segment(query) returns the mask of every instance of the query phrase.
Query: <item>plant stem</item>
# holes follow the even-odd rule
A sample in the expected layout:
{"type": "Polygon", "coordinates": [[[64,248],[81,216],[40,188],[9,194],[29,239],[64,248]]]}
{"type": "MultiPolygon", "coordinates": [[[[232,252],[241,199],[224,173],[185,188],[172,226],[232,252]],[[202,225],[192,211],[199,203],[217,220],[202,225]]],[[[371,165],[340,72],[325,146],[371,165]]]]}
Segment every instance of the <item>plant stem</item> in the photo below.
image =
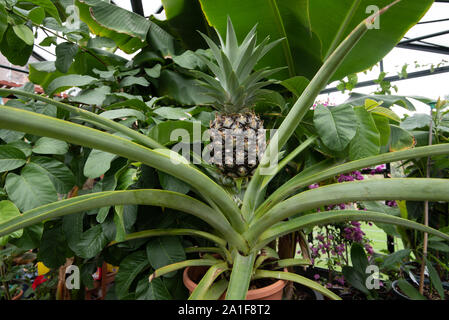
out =
{"type": "MultiPolygon", "coordinates": [[[[7,300],[11,300],[11,295],[9,291],[9,282],[4,280],[2,283],[5,289],[5,295],[7,300]]],[[[3,279],[5,278],[5,272],[4,265],[3,265],[1,266],[0,267],[0,274],[3,279]]]]}
{"type": "Polygon", "coordinates": [[[109,65],[98,57],[89,50],[66,38],[53,31],[30,20],[25,16],[15,10],[14,13],[21,17],[22,18],[31,21],[32,24],[36,27],[41,29],[48,35],[46,32],[48,32],[63,40],[77,45],[82,51],[87,53],[89,54],[105,66],[109,65]]]}
{"type": "MultiPolygon", "coordinates": [[[[423,255],[421,265],[419,290],[420,294],[423,294],[424,284],[424,275],[425,267],[427,260],[428,233],[425,231],[423,242],[423,255]]],[[[429,205],[428,201],[424,201],[424,225],[427,226],[429,225],[429,205]]],[[[428,144],[432,146],[432,135],[433,129],[432,112],[432,108],[430,105],[430,116],[429,133],[428,144]]],[[[428,178],[430,177],[431,163],[431,158],[429,155],[427,158],[426,177],[428,178]]]]}

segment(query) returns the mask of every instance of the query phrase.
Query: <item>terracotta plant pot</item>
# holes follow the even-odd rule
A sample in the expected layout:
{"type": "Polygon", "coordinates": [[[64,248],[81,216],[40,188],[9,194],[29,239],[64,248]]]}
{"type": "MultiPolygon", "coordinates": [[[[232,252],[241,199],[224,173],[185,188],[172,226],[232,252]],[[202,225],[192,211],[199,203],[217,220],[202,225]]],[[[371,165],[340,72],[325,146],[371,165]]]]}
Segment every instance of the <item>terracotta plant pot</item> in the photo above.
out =
{"type": "MultiPolygon", "coordinates": [[[[288,282],[283,280],[279,280],[274,283],[268,286],[262,288],[249,290],[247,294],[246,300],[282,300],[283,294],[283,290],[287,283],[288,282]]],[[[191,294],[196,287],[197,283],[207,270],[206,268],[202,267],[187,267],[184,271],[183,276],[183,280],[184,284],[191,294]]],[[[225,297],[226,291],[220,298],[222,301],[225,297]]]]}

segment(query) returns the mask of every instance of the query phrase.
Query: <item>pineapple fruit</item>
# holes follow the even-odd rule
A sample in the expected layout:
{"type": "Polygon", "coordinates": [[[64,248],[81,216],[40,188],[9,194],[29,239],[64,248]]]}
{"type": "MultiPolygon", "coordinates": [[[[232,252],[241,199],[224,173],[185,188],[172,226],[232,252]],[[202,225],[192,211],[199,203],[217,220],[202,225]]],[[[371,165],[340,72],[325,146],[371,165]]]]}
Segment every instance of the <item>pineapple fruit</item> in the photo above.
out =
{"type": "Polygon", "coordinates": [[[215,61],[211,61],[202,56],[198,56],[210,69],[214,76],[198,71],[195,72],[201,84],[205,89],[205,94],[212,99],[211,103],[218,112],[210,125],[210,141],[209,148],[211,156],[210,162],[218,167],[222,173],[232,178],[247,177],[252,175],[265,149],[265,132],[262,119],[254,113],[253,108],[255,104],[268,91],[262,88],[273,82],[263,79],[285,68],[278,68],[274,69],[264,68],[257,71],[253,70],[258,61],[270,50],[283,39],[278,40],[268,43],[269,37],[265,38],[261,43],[257,45],[256,24],[239,46],[232,23],[228,16],[227,25],[227,32],[225,42],[217,30],[220,46],[216,45],[207,35],[201,34],[211,49],[215,61]]]}

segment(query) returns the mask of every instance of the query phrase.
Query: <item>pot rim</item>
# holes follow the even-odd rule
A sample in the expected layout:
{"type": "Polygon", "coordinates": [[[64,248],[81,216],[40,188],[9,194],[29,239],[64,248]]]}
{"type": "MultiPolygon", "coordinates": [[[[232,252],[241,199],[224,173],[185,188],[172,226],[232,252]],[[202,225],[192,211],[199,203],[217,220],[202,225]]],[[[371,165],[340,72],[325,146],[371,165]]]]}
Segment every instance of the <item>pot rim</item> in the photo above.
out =
{"type": "MultiPolygon", "coordinates": [[[[269,296],[283,289],[287,285],[287,281],[280,279],[272,284],[261,288],[248,290],[246,298],[248,300],[257,300],[264,297],[269,296]]],[[[183,276],[183,281],[185,285],[189,291],[193,291],[197,285],[189,276],[188,272],[193,267],[188,267],[184,269],[183,276]]],[[[283,271],[288,271],[285,267],[283,271]]]]}

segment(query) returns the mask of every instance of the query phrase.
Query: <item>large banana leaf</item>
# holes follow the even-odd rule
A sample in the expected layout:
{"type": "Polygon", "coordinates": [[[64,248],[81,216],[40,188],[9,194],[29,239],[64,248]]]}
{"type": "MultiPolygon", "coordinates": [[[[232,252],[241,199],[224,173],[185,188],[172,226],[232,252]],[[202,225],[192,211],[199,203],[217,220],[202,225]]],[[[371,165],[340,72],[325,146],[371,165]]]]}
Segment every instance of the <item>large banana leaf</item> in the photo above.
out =
{"type": "Polygon", "coordinates": [[[183,45],[186,49],[194,50],[200,48],[208,48],[198,31],[202,32],[212,38],[215,36],[213,29],[209,27],[202,12],[201,7],[198,0],[162,0],[167,20],[165,22],[168,26],[172,34],[176,35],[181,41],[183,45]]]}
{"type": "Polygon", "coordinates": [[[281,1],[271,0],[225,0],[221,1],[209,0],[200,0],[204,13],[209,24],[216,28],[221,34],[225,34],[227,15],[231,18],[233,24],[240,26],[236,31],[239,42],[258,22],[258,42],[269,35],[272,40],[285,38],[282,44],[270,51],[261,61],[259,67],[269,66],[273,68],[288,66],[287,70],[279,72],[276,76],[283,79],[292,77],[296,75],[303,75],[310,78],[315,74],[321,65],[320,50],[320,42],[316,34],[308,30],[308,2],[303,0],[285,0],[281,1]]]}
{"type": "MultiPolygon", "coordinates": [[[[434,0],[403,0],[392,7],[379,18],[378,25],[379,29],[373,29],[369,31],[352,50],[333,77],[334,80],[340,79],[349,74],[365,70],[379,61],[399,42],[407,31],[419,21],[432,4],[434,0]]],[[[370,6],[375,5],[379,9],[393,2],[393,0],[341,0],[337,1],[317,0],[309,1],[310,11],[310,20],[313,31],[317,34],[321,41],[322,45],[322,58],[329,54],[333,43],[337,44],[345,38],[358,23],[372,13],[370,6]],[[349,11],[355,2],[355,7],[352,13],[349,11]],[[346,24],[343,22],[348,17],[346,24]],[[344,28],[340,34],[339,31],[344,28]]]]}
{"type": "MultiPolygon", "coordinates": [[[[367,0],[343,0],[339,1],[311,0],[199,0],[209,24],[217,28],[223,35],[226,27],[226,16],[230,16],[234,24],[239,26],[237,37],[241,39],[258,22],[258,37],[263,38],[268,35],[274,40],[285,37],[283,45],[274,49],[261,60],[259,67],[277,67],[288,66],[288,70],[277,73],[275,77],[282,79],[301,75],[311,79],[317,71],[326,57],[354,28],[361,21],[374,12],[366,10],[368,6],[375,4],[379,9],[393,2],[393,0],[380,0],[375,2],[367,0]]],[[[433,2],[433,0],[404,0],[380,17],[380,28],[369,30],[334,75],[333,79],[340,79],[349,74],[365,70],[376,63],[394,47],[410,27],[417,23],[433,2]]]]}

